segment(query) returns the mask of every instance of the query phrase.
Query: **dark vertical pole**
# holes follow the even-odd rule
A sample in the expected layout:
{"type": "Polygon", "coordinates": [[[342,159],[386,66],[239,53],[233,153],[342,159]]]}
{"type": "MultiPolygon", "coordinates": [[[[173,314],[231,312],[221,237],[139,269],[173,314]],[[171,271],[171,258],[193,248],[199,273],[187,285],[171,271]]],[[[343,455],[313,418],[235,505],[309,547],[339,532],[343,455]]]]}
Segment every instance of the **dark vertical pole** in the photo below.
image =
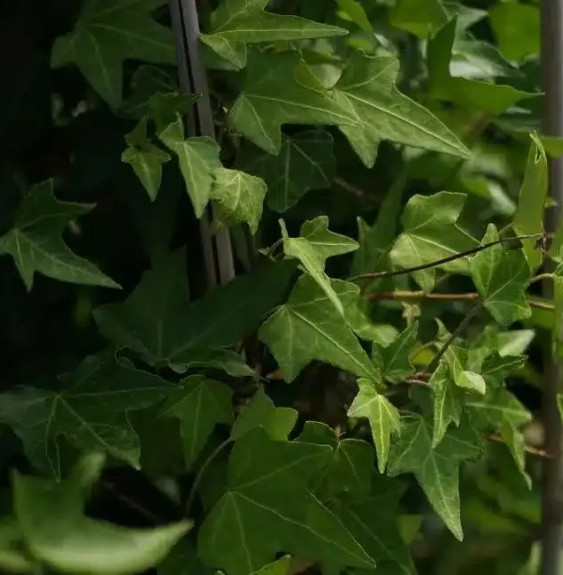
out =
{"type": "MultiPolygon", "coordinates": [[[[563,541],[562,516],[563,461],[562,456],[562,428],[557,408],[556,398],[559,388],[562,372],[561,366],[553,360],[550,348],[546,353],[543,393],[543,419],[546,449],[556,457],[544,460],[542,495],[542,575],[560,575],[561,549],[563,541]]],[[[541,60],[544,97],[542,129],[544,134],[563,137],[563,0],[541,0],[541,60]]],[[[550,159],[549,191],[551,196],[559,206],[548,211],[545,224],[547,231],[554,231],[562,214],[563,194],[563,158],[550,159]]],[[[546,296],[552,297],[552,283],[545,285],[546,296]]]]}
{"type": "MultiPolygon", "coordinates": [[[[195,0],[170,0],[171,18],[175,36],[179,78],[181,87],[185,92],[199,94],[200,98],[195,107],[195,112],[187,117],[187,128],[189,136],[207,136],[211,138],[215,137],[212,108],[210,100],[206,74],[199,55],[199,25],[197,9],[195,0]]],[[[211,214],[211,209],[207,209],[200,221],[200,228],[208,288],[215,287],[218,283],[225,284],[235,276],[233,257],[230,236],[228,230],[222,230],[213,235],[210,228],[211,214]]]]}

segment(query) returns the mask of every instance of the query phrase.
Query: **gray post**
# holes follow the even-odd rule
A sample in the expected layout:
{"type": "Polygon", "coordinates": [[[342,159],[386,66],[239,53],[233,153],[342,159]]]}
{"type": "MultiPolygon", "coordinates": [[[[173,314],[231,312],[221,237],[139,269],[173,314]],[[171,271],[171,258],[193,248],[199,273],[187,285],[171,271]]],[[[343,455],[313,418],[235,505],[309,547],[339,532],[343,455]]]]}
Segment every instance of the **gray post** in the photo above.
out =
{"type": "MultiPolygon", "coordinates": [[[[199,27],[197,7],[195,0],[170,0],[170,6],[171,18],[176,40],[176,48],[180,86],[186,92],[200,95],[200,99],[195,106],[195,113],[188,115],[187,122],[188,134],[192,136],[207,136],[215,139],[213,116],[205,70],[199,56],[199,27]]],[[[208,286],[209,290],[219,283],[224,284],[231,280],[235,275],[231,242],[228,230],[222,230],[212,235],[210,224],[211,218],[211,210],[207,209],[200,221],[200,231],[208,286]]]]}
{"type": "MultiPolygon", "coordinates": [[[[560,365],[552,359],[550,348],[546,353],[543,394],[543,420],[545,436],[545,448],[556,457],[544,459],[542,494],[542,575],[560,575],[561,549],[563,543],[562,514],[563,503],[562,494],[563,481],[562,434],[561,424],[557,408],[556,399],[562,374],[560,365]]],[[[542,130],[544,134],[563,137],[563,0],[541,0],[541,58],[543,91],[545,92],[543,109],[542,130]]],[[[551,196],[557,203],[559,207],[548,210],[545,224],[547,231],[554,231],[562,214],[563,194],[563,158],[550,159],[549,191],[551,196]]],[[[552,297],[552,284],[546,284],[544,288],[547,296],[552,297]]]]}

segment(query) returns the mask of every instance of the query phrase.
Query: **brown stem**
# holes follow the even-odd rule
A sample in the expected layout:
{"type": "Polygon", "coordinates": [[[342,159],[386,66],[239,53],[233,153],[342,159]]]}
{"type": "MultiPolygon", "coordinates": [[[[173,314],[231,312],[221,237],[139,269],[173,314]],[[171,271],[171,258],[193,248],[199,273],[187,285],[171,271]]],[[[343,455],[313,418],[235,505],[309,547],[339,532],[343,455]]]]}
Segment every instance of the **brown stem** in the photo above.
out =
{"type": "Polygon", "coordinates": [[[479,299],[479,294],[475,292],[457,293],[426,293],[422,291],[412,291],[399,290],[392,292],[387,292],[371,294],[367,298],[372,301],[387,300],[419,300],[456,301],[475,301],[479,299]]]}
{"type": "MultiPolygon", "coordinates": [[[[366,279],[378,279],[403,275],[412,273],[439,266],[474,254],[499,244],[516,242],[520,240],[538,238],[544,237],[544,234],[531,234],[513,237],[514,238],[502,238],[496,241],[487,243],[465,251],[454,254],[445,258],[428,263],[413,267],[399,270],[391,271],[374,272],[362,274],[351,277],[348,281],[354,281],[366,279]]],[[[509,246],[509,249],[514,249],[521,246],[509,246]]]]}
{"type": "MultiPolygon", "coordinates": [[[[529,453],[529,454],[544,458],[554,458],[553,454],[546,451],[547,450],[539,449],[525,444],[524,448],[525,452],[529,453]]],[[[488,436],[489,440],[500,443],[505,443],[504,439],[500,435],[496,434],[492,434],[488,436]]]]}

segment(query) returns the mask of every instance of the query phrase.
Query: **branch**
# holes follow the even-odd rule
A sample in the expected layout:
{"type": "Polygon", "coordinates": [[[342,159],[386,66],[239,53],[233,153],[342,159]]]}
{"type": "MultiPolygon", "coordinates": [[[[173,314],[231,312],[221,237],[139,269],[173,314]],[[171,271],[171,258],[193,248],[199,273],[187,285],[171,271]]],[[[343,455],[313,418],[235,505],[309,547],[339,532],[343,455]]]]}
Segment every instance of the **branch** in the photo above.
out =
{"type": "Polygon", "coordinates": [[[447,350],[455,340],[465,329],[471,320],[482,308],[482,301],[473,306],[444,344],[433,358],[432,360],[424,370],[423,373],[432,373],[436,368],[447,350]]]}
{"type": "MultiPolygon", "coordinates": [[[[537,456],[543,458],[553,459],[555,455],[545,450],[536,448],[532,446],[528,445],[524,445],[524,449],[526,453],[537,456]]],[[[496,442],[505,444],[506,443],[500,435],[496,434],[492,434],[488,436],[489,440],[496,442]]]]}
{"type": "MultiPolygon", "coordinates": [[[[487,243],[465,251],[454,254],[445,258],[428,263],[413,267],[399,270],[392,271],[374,272],[362,274],[350,277],[347,281],[354,281],[368,279],[376,279],[399,276],[412,273],[439,266],[474,254],[499,244],[507,243],[508,244],[517,242],[521,240],[546,237],[542,233],[518,236],[510,238],[502,238],[496,241],[487,243]]],[[[517,249],[520,245],[509,245],[507,249],[517,249]]]]}

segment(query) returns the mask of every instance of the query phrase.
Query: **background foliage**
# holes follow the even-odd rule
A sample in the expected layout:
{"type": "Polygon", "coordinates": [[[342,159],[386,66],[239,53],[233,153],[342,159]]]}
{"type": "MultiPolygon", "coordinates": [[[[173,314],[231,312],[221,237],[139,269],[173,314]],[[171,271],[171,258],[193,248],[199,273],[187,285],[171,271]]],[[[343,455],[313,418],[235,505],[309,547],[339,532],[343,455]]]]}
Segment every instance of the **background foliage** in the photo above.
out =
{"type": "Polygon", "coordinates": [[[0,568],[6,572],[119,574],[157,570],[160,575],[224,572],[230,575],[306,573],[536,574],[540,470],[543,430],[537,417],[542,385],[542,355],[546,349],[560,357],[563,308],[562,231],[542,229],[544,210],[553,208],[547,197],[547,156],[562,153],[563,143],[540,133],[538,2],[407,0],[225,0],[200,3],[201,53],[208,75],[217,138],[191,134],[183,123],[200,96],[179,92],[169,9],[159,0],[19,1],[0,7],[3,85],[0,95],[0,437],[0,568]],[[210,202],[214,206],[213,229],[230,228],[237,279],[207,291],[198,222],[210,202]],[[540,279],[553,285],[554,299],[540,297],[540,279]]]}

